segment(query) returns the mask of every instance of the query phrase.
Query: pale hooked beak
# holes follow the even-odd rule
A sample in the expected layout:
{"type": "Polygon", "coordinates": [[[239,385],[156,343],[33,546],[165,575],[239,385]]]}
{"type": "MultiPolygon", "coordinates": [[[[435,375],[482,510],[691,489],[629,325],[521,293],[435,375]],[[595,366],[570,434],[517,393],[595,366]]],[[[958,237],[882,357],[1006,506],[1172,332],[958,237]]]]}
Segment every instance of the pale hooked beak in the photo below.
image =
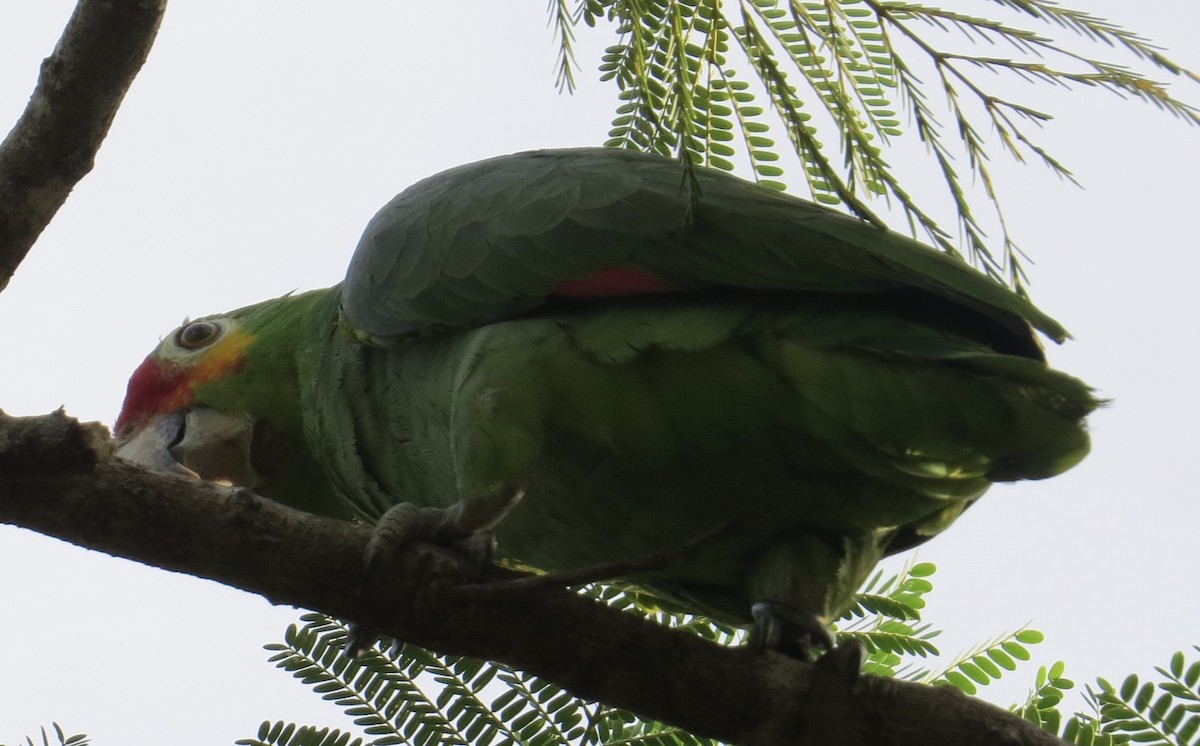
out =
{"type": "Polygon", "coordinates": [[[116,453],[118,457],[156,471],[251,487],[259,480],[249,461],[253,426],[248,420],[223,414],[208,408],[197,408],[184,413],[177,412],[155,417],[132,438],[120,446],[116,453]]]}

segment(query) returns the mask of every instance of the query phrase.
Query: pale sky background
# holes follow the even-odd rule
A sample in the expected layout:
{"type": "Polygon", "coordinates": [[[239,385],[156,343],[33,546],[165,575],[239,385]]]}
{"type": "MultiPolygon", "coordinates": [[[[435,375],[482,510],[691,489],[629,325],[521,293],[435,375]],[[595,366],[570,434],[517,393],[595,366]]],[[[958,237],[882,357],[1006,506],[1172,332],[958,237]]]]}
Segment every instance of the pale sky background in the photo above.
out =
{"type": "MultiPolygon", "coordinates": [[[[530,148],[601,144],[607,131],[615,92],[595,81],[596,51],[611,39],[609,30],[581,31],[582,93],[560,97],[553,88],[553,43],[542,0],[440,3],[177,0],[96,162],[0,298],[0,408],[14,415],[42,414],[64,404],[71,415],[112,423],[129,374],[154,343],[183,319],[338,281],[365,222],[391,195],[418,179],[462,162],[530,148]]],[[[1193,476],[1200,402],[1196,387],[1199,248],[1195,228],[1200,132],[1146,106],[1094,91],[1068,95],[1057,89],[1029,96],[1059,116],[1044,134],[1044,144],[1074,168],[1086,191],[1059,182],[1040,168],[995,167],[1011,227],[1033,259],[1034,297],[1073,331],[1076,341],[1049,351],[1053,364],[1089,380],[1116,403],[1093,418],[1094,454],[1060,479],[995,490],[946,534],[920,550],[940,567],[926,618],[949,632],[937,641],[947,655],[1030,622],[1048,635],[1030,665],[987,694],[1002,705],[1024,696],[1038,665],[1064,659],[1077,682],[1150,670],[1200,640],[1197,543],[1200,507],[1193,476]]],[[[227,743],[252,735],[263,718],[346,727],[341,714],[267,663],[262,644],[276,641],[298,613],[242,591],[87,551],[18,528],[0,526],[0,743],[15,743],[53,720],[102,744],[227,743]]],[[[74,4],[65,0],[0,0],[0,132],[15,121],[74,4]]],[[[1200,69],[1194,37],[1200,18],[1197,0],[1071,0],[1067,2],[1131,26],[1168,48],[1178,61],[1200,69]]],[[[1177,87],[1194,102],[1198,87],[1177,87]]]]}

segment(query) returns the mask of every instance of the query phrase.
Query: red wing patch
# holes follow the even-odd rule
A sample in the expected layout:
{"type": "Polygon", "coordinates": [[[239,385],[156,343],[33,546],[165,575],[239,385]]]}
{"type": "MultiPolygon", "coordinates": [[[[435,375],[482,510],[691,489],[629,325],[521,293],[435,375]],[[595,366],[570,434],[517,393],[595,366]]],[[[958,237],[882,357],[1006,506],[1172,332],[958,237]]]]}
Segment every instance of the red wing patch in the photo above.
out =
{"type": "Polygon", "coordinates": [[[676,292],[680,289],[643,270],[630,267],[613,267],[600,270],[590,277],[582,280],[569,280],[560,282],[550,295],[557,297],[579,299],[595,299],[633,295],[676,292]]]}

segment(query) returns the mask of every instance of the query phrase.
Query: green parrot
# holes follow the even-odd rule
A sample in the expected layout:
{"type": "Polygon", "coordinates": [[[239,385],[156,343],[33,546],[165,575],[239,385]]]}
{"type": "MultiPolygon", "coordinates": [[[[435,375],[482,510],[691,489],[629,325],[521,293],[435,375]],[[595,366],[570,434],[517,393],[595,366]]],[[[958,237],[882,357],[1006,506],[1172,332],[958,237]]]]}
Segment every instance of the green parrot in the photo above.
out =
{"type": "Polygon", "coordinates": [[[1029,302],[951,256],[846,215],[700,167],[692,183],[676,160],[622,150],[573,149],[522,153],[458,167],[417,183],[387,204],[368,225],[342,284],[191,321],[169,334],[134,372],[116,427],[122,457],[248,487],[268,498],[320,515],[375,524],[438,507],[435,534],[445,540],[493,530],[497,561],[541,572],[569,571],[652,554],[725,527],[691,555],[629,578],[666,605],[748,626],[763,645],[801,656],[830,642],[825,631],[881,558],[917,545],[945,529],[995,482],[1052,477],[1079,463],[1090,447],[1083,420],[1100,403],[1085,383],[1047,367],[1036,331],[1060,343],[1068,333],[1029,302]]]}

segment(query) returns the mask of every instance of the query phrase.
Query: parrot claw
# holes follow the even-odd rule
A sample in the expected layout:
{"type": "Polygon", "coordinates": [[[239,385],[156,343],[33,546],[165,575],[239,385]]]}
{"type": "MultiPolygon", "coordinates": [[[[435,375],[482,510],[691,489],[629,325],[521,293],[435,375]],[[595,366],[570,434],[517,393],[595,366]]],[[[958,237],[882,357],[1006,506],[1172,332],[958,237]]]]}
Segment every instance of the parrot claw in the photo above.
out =
{"type": "Polygon", "coordinates": [[[343,650],[347,657],[356,659],[362,657],[366,650],[372,647],[380,638],[380,633],[376,628],[351,621],[348,625],[348,631],[343,650]]]}
{"type": "Polygon", "coordinates": [[[819,673],[829,680],[851,688],[858,682],[866,656],[866,651],[862,643],[855,639],[849,639],[829,651],[818,659],[815,664],[819,673]]]}
{"type": "Polygon", "coordinates": [[[496,543],[494,532],[488,529],[481,529],[465,537],[451,542],[450,547],[466,558],[469,564],[473,578],[477,579],[483,575],[487,566],[491,564],[495,553],[496,543]]]}
{"type": "Polygon", "coordinates": [[[495,545],[494,536],[489,529],[465,532],[456,525],[455,515],[451,510],[415,506],[408,503],[398,503],[386,511],[375,526],[365,551],[365,570],[364,579],[378,571],[379,567],[413,542],[424,541],[454,549],[467,559],[471,567],[480,573],[491,560],[495,545]]]}
{"type": "MultiPolygon", "coordinates": [[[[464,531],[457,520],[459,511],[397,503],[383,514],[372,531],[364,553],[364,570],[359,586],[359,592],[364,594],[367,582],[377,576],[381,569],[406,548],[417,542],[426,542],[442,546],[454,551],[466,562],[456,563],[456,580],[470,582],[478,580],[492,559],[496,542],[490,529],[464,531]]],[[[359,657],[379,639],[379,629],[351,621],[344,649],[347,656],[359,657]]],[[[428,576],[427,584],[431,586],[445,582],[447,577],[445,567],[424,563],[417,572],[428,576]]]]}
{"type": "Polygon", "coordinates": [[[806,662],[813,661],[812,651],[815,647],[832,652],[835,648],[835,641],[830,631],[812,615],[805,615],[786,605],[778,602],[762,600],[754,603],[750,609],[754,622],[749,642],[759,650],[774,650],[806,662]]]}

